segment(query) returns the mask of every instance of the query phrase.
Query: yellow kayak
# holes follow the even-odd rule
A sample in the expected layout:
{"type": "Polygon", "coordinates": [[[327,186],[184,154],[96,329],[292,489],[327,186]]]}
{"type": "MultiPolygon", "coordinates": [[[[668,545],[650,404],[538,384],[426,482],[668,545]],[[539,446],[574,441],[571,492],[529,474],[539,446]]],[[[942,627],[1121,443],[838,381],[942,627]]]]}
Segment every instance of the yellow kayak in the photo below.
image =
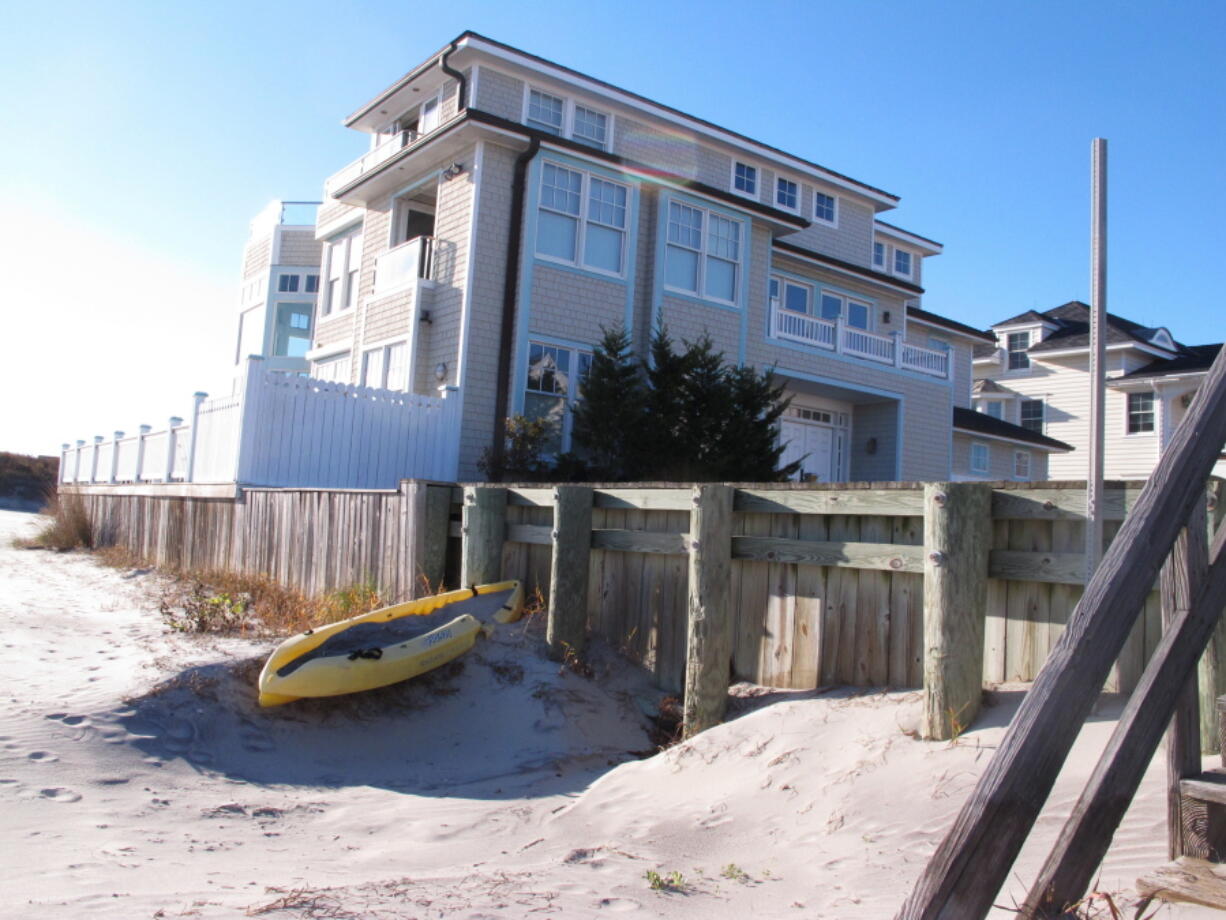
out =
{"type": "Polygon", "coordinates": [[[470,649],[488,622],[509,623],[522,616],[523,588],[517,580],[460,589],[376,610],[344,621],[313,629],[287,639],[272,653],[261,672],[258,685],[260,706],[275,706],[306,697],[326,697],[372,689],[412,678],[449,662],[470,649]]]}

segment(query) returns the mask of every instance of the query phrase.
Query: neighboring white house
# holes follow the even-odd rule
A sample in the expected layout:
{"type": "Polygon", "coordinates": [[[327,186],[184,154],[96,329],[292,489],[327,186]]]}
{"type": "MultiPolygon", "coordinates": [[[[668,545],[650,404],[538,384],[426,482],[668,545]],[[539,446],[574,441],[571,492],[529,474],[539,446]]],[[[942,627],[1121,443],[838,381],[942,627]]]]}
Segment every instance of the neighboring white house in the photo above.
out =
{"type": "MultiPolygon", "coordinates": [[[[1075,453],[1052,455],[1049,468],[1052,478],[1086,478],[1088,461],[1090,385],[1089,370],[1089,306],[1074,300],[1045,312],[1028,311],[993,325],[996,344],[975,347],[974,406],[980,413],[1074,445],[1075,453]]],[[[1118,316],[1108,315],[1106,327],[1105,476],[1114,479],[1148,478],[1222,345],[1187,346],[1177,342],[1165,327],[1146,327],[1118,316]]],[[[1226,475],[1225,460],[1215,468],[1215,475],[1226,475]]]]}
{"type": "Polygon", "coordinates": [[[264,358],[266,370],[286,373],[306,373],[309,367],[305,357],[310,345],[313,319],[320,280],[320,243],[315,239],[314,218],[318,203],[274,200],[251,221],[249,237],[243,251],[238,327],[233,362],[237,380],[245,370],[248,356],[256,355],[264,358]]]}

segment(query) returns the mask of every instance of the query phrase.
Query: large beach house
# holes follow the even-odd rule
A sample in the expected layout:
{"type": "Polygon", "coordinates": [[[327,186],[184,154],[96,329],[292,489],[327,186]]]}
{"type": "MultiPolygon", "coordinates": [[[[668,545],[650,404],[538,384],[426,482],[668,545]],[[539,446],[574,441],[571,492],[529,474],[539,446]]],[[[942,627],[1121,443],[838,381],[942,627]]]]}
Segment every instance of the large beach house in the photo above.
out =
{"type": "Polygon", "coordinates": [[[924,262],[942,252],[940,243],[880,219],[900,203],[897,196],[814,162],[475,33],[467,31],[348,116],[343,124],[368,136],[370,149],[327,179],[311,233],[278,202],[255,222],[244,256],[237,385],[231,400],[196,400],[191,424],[175,418],[165,430],[65,449],[65,467],[95,481],[141,479],[151,464],[167,481],[209,475],[245,485],[392,486],[399,478],[479,479],[482,455],[500,444],[506,418],[517,414],[554,419],[557,449],[570,448],[570,413],[594,348],[607,328],[624,326],[640,354],[658,326],[684,341],[707,335],[728,360],[774,371],[792,399],[781,429],[786,461],[801,460],[803,478],[818,481],[939,480],[953,478],[1046,479],[1049,455],[1069,446],[1011,420],[972,411],[973,352],[996,345],[993,336],[923,308],[924,262]]]}
{"type": "MultiPolygon", "coordinates": [[[[568,446],[568,418],[580,379],[604,328],[623,324],[640,348],[658,323],[685,340],[705,334],[732,360],[775,369],[793,398],[782,432],[791,458],[804,455],[804,473],[817,480],[943,479],[955,473],[954,445],[987,425],[971,413],[972,348],[992,342],[987,334],[921,308],[924,260],[942,252],[941,244],[880,219],[900,199],[850,176],[468,31],[348,116],[345,125],[369,135],[370,150],[328,179],[315,233],[325,246],[311,360],[312,377],[429,393],[441,386],[457,387],[463,407],[458,475],[473,478],[483,450],[493,446],[509,413],[555,418],[560,446],[568,446]]],[[[1010,438],[1034,453],[1033,465],[1008,477],[1041,478],[1048,452],[1067,447],[1014,425],[997,426],[985,436],[1010,438]]]]}

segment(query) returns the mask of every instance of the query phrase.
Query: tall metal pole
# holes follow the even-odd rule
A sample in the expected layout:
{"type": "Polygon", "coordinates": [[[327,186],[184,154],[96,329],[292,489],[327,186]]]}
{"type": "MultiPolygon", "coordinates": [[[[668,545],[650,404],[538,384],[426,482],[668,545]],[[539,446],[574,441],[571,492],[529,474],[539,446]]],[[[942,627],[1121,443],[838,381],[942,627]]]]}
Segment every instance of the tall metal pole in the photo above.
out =
{"type": "Polygon", "coordinates": [[[1087,584],[1096,569],[1102,553],[1103,517],[1105,362],[1106,273],[1107,267],[1107,141],[1103,138],[1095,138],[1092,143],[1091,266],[1090,360],[1089,364],[1090,392],[1090,431],[1087,479],[1086,536],[1085,558],[1087,584]]]}

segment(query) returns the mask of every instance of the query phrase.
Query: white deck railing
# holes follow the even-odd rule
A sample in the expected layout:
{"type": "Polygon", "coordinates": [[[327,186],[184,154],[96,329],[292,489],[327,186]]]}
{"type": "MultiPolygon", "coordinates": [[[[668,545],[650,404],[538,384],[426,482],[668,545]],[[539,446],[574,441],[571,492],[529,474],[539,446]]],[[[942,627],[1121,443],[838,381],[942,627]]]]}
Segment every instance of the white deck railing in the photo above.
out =
{"type": "Polygon", "coordinates": [[[459,433],[459,395],[453,387],[442,398],[366,388],[264,371],[260,358],[250,358],[241,393],[211,400],[203,393],[196,394],[190,422],[173,416],[160,431],[143,424],[135,437],[118,430],[112,438],[95,437],[92,443],[64,444],[61,456],[61,483],[113,483],[176,482],[331,488],[384,488],[406,478],[456,480],[459,433]]]}
{"type": "Polygon", "coordinates": [[[771,313],[770,334],[774,338],[792,341],[865,360],[906,369],[933,376],[948,379],[950,372],[950,356],[948,351],[930,349],[902,342],[900,332],[885,336],[845,325],[841,320],[828,320],[772,306],[771,313]]]}
{"type": "Polygon", "coordinates": [[[325,182],[325,192],[330,193],[380,165],[396,153],[415,142],[419,136],[415,131],[399,131],[328,178],[325,182]]]}

